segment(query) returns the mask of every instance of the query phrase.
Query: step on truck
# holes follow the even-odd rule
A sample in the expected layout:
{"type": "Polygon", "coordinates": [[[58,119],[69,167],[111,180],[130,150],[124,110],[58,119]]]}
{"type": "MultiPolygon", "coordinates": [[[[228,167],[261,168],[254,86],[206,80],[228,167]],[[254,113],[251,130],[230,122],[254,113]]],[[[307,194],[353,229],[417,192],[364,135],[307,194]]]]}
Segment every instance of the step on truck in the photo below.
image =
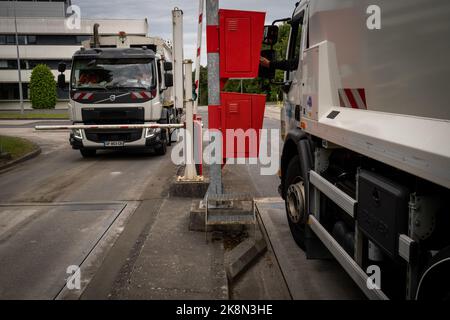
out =
{"type": "MultiPolygon", "coordinates": [[[[443,0],[347,0],[300,0],[291,17],[284,19],[291,26],[286,60],[297,63],[286,73],[283,85],[284,105],[281,113],[283,146],[280,165],[280,193],[285,202],[287,217],[293,237],[309,258],[335,258],[370,299],[423,299],[446,300],[450,299],[450,83],[450,41],[450,2],[443,0]]],[[[275,24],[265,28],[265,45],[277,42],[277,28],[275,24]]],[[[271,79],[274,73],[271,69],[263,71],[261,76],[271,79]]],[[[266,49],[261,56],[274,57],[273,49],[266,49]]]]}
{"type": "MultiPolygon", "coordinates": [[[[150,149],[161,155],[165,154],[173,132],[167,128],[141,128],[132,126],[155,123],[162,124],[179,123],[183,108],[174,108],[171,48],[163,39],[141,36],[129,36],[122,31],[115,36],[99,36],[98,31],[99,25],[95,25],[92,39],[83,42],[83,47],[73,55],[69,85],[69,114],[73,125],[87,125],[82,129],[72,129],[69,140],[72,148],[80,151],[83,157],[95,156],[97,149],[150,149]],[[110,125],[111,128],[96,128],[97,125],[110,125]],[[118,128],[113,125],[125,125],[118,128]]],[[[60,63],[59,68],[58,86],[65,87],[65,79],[63,73],[67,67],[60,63]]]]}

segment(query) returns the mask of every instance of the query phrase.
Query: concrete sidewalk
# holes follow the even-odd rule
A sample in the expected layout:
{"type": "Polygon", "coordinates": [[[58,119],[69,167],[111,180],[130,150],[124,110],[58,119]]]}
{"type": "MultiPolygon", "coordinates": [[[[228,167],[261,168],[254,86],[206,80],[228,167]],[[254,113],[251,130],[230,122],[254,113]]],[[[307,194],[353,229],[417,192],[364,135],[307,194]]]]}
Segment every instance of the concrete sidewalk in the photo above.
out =
{"type": "Polygon", "coordinates": [[[110,299],[228,299],[228,290],[227,281],[223,265],[223,259],[224,255],[222,241],[206,244],[204,232],[193,232],[188,230],[191,199],[166,198],[162,203],[158,214],[148,234],[134,263],[123,267],[110,295],[110,299]]]}

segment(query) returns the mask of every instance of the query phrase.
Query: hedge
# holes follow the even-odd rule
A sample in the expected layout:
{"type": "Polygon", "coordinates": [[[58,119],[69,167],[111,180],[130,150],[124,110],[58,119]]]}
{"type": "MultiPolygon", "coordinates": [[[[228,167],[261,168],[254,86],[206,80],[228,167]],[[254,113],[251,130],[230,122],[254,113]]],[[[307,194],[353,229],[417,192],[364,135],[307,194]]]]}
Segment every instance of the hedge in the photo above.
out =
{"type": "Polygon", "coordinates": [[[52,73],[50,69],[47,65],[43,64],[38,64],[32,71],[30,82],[30,98],[32,105],[33,109],[52,109],[55,107],[57,98],[56,82],[52,73]]]}

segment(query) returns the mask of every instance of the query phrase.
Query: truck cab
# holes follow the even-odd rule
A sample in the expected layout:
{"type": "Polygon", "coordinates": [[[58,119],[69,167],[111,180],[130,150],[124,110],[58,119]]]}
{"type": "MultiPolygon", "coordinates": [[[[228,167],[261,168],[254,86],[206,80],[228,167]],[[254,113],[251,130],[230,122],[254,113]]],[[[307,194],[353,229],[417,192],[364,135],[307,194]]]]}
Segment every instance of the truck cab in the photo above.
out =
{"type": "MultiPolygon", "coordinates": [[[[151,128],[134,128],[130,125],[168,124],[179,123],[183,111],[182,106],[175,109],[173,95],[173,80],[171,54],[171,45],[158,37],[129,36],[123,31],[114,36],[99,36],[99,25],[95,23],[92,38],[82,42],[83,47],[73,54],[71,76],[69,83],[69,113],[72,124],[90,126],[82,129],[73,129],[69,139],[72,149],[80,150],[82,157],[93,157],[98,149],[150,149],[161,155],[166,153],[167,146],[171,141],[171,129],[151,128]],[[98,125],[111,125],[110,129],[94,127],[98,125]]],[[[63,88],[65,80],[63,73],[67,67],[62,63],[58,68],[61,73],[58,78],[58,85],[63,88]]]]}
{"type": "MultiPolygon", "coordinates": [[[[166,89],[172,85],[170,76],[163,77],[164,64],[160,55],[147,48],[98,48],[94,49],[82,49],[74,53],[71,74],[69,112],[73,124],[99,125],[104,124],[125,124],[168,123],[177,121],[177,115],[175,109],[164,100],[163,94],[166,89]]],[[[79,149],[83,155],[93,155],[97,149],[121,148],[153,148],[160,153],[165,153],[168,137],[167,132],[157,129],[74,129],[70,136],[70,143],[74,149],[79,149]]]]}

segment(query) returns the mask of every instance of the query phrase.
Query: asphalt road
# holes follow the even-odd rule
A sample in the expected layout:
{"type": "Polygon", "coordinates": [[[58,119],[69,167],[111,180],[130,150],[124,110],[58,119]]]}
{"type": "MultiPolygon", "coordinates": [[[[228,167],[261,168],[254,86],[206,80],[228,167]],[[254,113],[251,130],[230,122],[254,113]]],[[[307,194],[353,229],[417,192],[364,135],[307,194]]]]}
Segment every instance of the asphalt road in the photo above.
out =
{"type": "MultiPolygon", "coordinates": [[[[23,125],[10,125],[0,128],[0,134],[19,136],[33,140],[41,146],[43,152],[37,158],[30,160],[0,174],[0,259],[2,263],[0,270],[0,298],[29,298],[54,299],[65,285],[67,266],[72,265],[80,265],[94,249],[98,241],[119,217],[126,218],[136,206],[135,202],[145,200],[143,194],[150,195],[156,198],[164,198],[168,184],[165,180],[174,175],[174,167],[171,163],[169,153],[162,157],[143,153],[103,152],[93,159],[83,159],[79,153],[68,146],[68,132],[35,132],[32,127],[35,123],[28,122],[23,125]],[[152,185],[158,185],[151,193],[146,188],[152,189],[152,185]]],[[[120,225],[113,233],[120,233],[124,226],[120,225]]],[[[110,234],[110,242],[115,239],[110,234]]]]}
{"type": "MultiPolygon", "coordinates": [[[[66,270],[69,265],[80,265],[88,260],[90,265],[83,277],[87,281],[94,278],[100,263],[121,233],[130,234],[126,240],[130,248],[139,241],[139,236],[149,233],[157,210],[167,198],[168,186],[177,169],[170,159],[170,150],[164,157],[146,153],[101,151],[96,158],[84,159],[68,145],[68,132],[36,132],[33,125],[56,123],[49,121],[0,121],[0,134],[24,137],[34,141],[42,147],[42,153],[36,158],[0,173],[0,259],[2,263],[0,270],[0,298],[29,298],[52,299],[60,296],[65,287],[67,275],[66,270]]],[[[276,175],[261,175],[261,164],[225,166],[224,181],[226,190],[251,192],[256,197],[276,197],[279,180],[276,175]]],[[[279,293],[273,291],[273,282],[280,282],[269,265],[276,263],[267,257],[257,262],[251,270],[236,284],[234,298],[259,299],[290,298],[280,287],[279,293]]],[[[273,106],[266,111],[264,128],[279,129],[278,110],[273,106]]],[[[130,254],[125,244],[106,260],[110,264],[116,263],[118,259],[127,260],[130,254]]],[[[93,290],[87,290],[86,298],[106,297],[111,288],[98,286],[93,290]]],[[[96,280],[102,283],[116,281],[113,271],[106,269],[105,273],[96,280]]],[[[346,277],[337,264],[322,265],[346,277]]],[[[311,276],[320,277],[323,268],[311,276]]],[[[277,149],[272,159],[279,158],[277,149]]],[[[207,119],[204,108],[199,111],[207,119]]],[[[355,296],[350,291],[348,297],[355,296]]],[[[66,121],[56,121],[60,124],[66,121]]]]}

